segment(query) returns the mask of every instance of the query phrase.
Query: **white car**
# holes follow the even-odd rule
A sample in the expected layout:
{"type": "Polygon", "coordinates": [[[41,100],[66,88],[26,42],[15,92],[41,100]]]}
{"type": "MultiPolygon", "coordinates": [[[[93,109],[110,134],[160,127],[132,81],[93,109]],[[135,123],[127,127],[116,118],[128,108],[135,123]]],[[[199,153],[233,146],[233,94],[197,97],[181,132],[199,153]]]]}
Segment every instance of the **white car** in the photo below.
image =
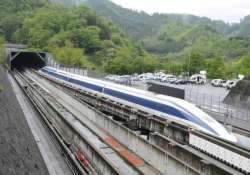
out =
{"type": "Polygon", "coordinates": [[[158,72],[154,74],[154,79],[157,80],[161,80],[162,77],[166,75],[166,74],[162,72],[158,72]]]}
{"type": "Polygon", "coordinates": [[[191,82],[189,83],[196,84],[205,84],[206,82],[206,76],[201,74],[195,74],[191,76],[189,80],[191,82]]]}
{"type": "Polygon", "coordinates": [[[170,83],[175,83],[173,82],[177,81],[177,77],[176,76],[172,76],[167,78],[169,79],[167,81],[170,83]]]}
{"type": "Polygon", "coordinates": [[[169,82],[173,80],[174,78],[177,79],[174,75],[170,74],[167,74],[161,77],[161,79],[162,82],[169,82]]]}
{"type": "Polygon", "coordinates": [[[231,89],[231,88],[235,87],[238,81],[236,80],[231,80],[227,81],[227,89],[231,89]]]}
{"type": "Polygon", "coordinates": [[[214,79],[211,81],[211,85],[217,87],[223,87],[223,84],[227,83],[226,82],[226,80],[218,79],[214,79]]]}
{"type": "Polygon", "coordinates": [[[139,75],[139,79],[142,81],[153,80],[155,78],[153,74],[151,73],[147,73],[139,75]]]}
{"type": "Polygon", "coordinates": [[[113,81],[119,76],[115,75],[108,75],[104,78],[111,81],[113,81]]]}
{"type": "Polygon", "coordinates": [[[222,85],[223,88],[227,88],[228,82],[229,81],[225,81],[222,85]]]}

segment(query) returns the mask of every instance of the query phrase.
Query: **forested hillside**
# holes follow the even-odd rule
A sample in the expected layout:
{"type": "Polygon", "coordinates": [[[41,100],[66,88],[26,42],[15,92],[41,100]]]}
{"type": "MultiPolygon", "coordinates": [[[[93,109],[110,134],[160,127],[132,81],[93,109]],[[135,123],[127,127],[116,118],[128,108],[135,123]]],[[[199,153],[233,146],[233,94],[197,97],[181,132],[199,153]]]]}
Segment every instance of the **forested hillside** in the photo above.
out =
{"type": "Polygon", "coordinates": [[[89,0],[83,2],[96,10],[98,14],[109,18],[129,35],[136,39],[141,39],[143,42],[147,51],[162,56],[170,56],[176,58],[182,57],[182,59],[187,56],[187,52],[190,52],[190,48],[201,53],[204,57],[209,58],[219,55],[223,56],[227,60],[237,59],[247,53],[249,49],[250,24],[250,17],[246,17],[238,24],[234,24],[230,25],[222,21],[214,20],[204,17],[199,17],[192,15],[170,14],[156,14],[150,15],[143,12],[139,12],[123,8],[107,0],[89,0]]]}
{"type": "MultiPolygon", "coordinates": [[[[152,34],[153,35],[155,31],[160,31],[161,27],[169,23],[173,23],[174,22],[178,24],[182,23],[187,26],[202,25],[206,25],[214,29],[219,32],[224,34],[228,36],[243,37],[250,37],[250,33],[249,29],[250,25],[250,16],[242,17],[241,23],[228,24],[223,21],[219,20],[212,20],[206,17],[200,17],[192,15],[184,14],[160,14],[156,13],[152,15],[150,15],[144,12],[140,12],[124,8],[120,6],[115,4],[108,0],[80,0],[81,2],[86,4],[92,7],[99,15],[108,17],[109,18],[134,37],[139,38],[152,34]]],[[[74,2],[77,0],[66,0],[69,1],[74,2]]],[[[62,0],[56,0],[59,1],[64,1],[62,0]]]]}
{"type": "MultiPolygon", "coordinates": [[[[242,64],[246,58],[250,50],[250,16],[247,16],[242,19],[240,23],[230,24],[218,20],[214,20],[204,17],[198,17],[193,15],[173,14],[157,14],[150,15],[144,12],[140,12],[123,8],[120,6],[115,4],[108,0],[88,0],[83,2],[97,11],[96,12],[100,15],[105,16],[112,20],[117,25],[128,35],[134,39],[141,42],[143,47],[149,52],[164,60],[162,64],[171,65],[166,68],[169,69],[174,69],[174,72],[179,72],[185,70],[185,63],[190,55],[199,55],[200,59],[207,63],[197,69],[197,70],[204,69],[208,70],[211,62],[214,60],[222,60],[222,69],[225,68],[222,76],[231,76],[233,72],[242,73],[244,72],[238,70],[238,64],[242,64]]],[[[244,73],[249,72],[248,75],[250,74],[250,69],[247,67],[244,73]]],[[[220,75],[210,75],[213,77],[217,77],[220,75]]]]}
{"type": "Polygon", "coordinates": [[[75,5],[79,5],[85,1],[86,0],[50,0],[50,2],[55,3],[59,3],[65,5],[71,5],[69,6],[75,5]]]}
{"type": "Polygon", "coordinates": [[[112,73],[124,74],[137,72],[138,73],[163,69],[169,72],[178,74],[179,73],[188,71],[186,67],[190,67],[190,73],[196,73],[201,70],[207,70],[211,78],[220,77],[230,77],[238,73],[243,73],[250,76],[250,71],[247,63],[250,58],[250,40],[248,36],[250,33],[249,25],[250,17],[246,17],[238,24],[231,25],[227,24],[222,21],[214,21],[204,17],[203,18],[190,15],[166,14],[159,14],[149,15],[143,12],[138,12],[123,8],[107,0],[49,0],[2,0],[0,4],[1,9],[0,14],[0,34],[7,42],[27,44],[30,49],[43,50],[51,52],[61,63],[67,65],[82,66],[112,73]],[[80,5],[82,1],[84,5],[80,5]]]}
{"type": "Polygon", "coordinates": [[[44,5],[45,0],[1,0],[0,3],[0,35],[4,35],[6,40],[9,41],[13,41],[13,33],[22,26],[24,19],[30,16],[34,15],[35,11],[39,8],[44,5]]]}
{"type": "Polygon", "coordinates": [[[93,69],[115,73],[129,73],[147,71],[153,71],[155,68],[158,60],[144,50],[140,44],[134,43],[129,39],[110,21],[103,17],[97,16],[94,11],[85,6],[74,6],[70,7],[62,4],[51,3],[46,1],[28,0],[23,0],[22,4],[18,3],[17,0],[9,0],[1,4],[6,10],[1,12],[3,20],[0,19],[1,29],[2,34],[8,42],[27,44],[30,49],[49,51],[53,54],[56,59],[63,64],[68,65],[87,67],[93,69]],[[143,65],[143,68],[142,68],[137,65],[143,65]],[[16,16],[20,16],[17,21],[16,16]]]}

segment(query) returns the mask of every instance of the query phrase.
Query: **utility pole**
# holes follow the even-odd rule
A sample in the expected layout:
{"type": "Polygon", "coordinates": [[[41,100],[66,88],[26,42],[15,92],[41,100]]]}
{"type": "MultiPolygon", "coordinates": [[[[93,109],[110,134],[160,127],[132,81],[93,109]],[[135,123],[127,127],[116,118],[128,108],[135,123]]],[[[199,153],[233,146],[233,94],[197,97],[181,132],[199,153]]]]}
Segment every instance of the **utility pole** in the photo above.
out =
{"type": "Polygon", "coordinates": [[[193,36],[190,43],[189,41],[190,49],[188,59],[188,79],[190,79],[190,72],[191,60],[192,46],[194,41],[194,37],[193,36]]]}
{"type": "Polygon", "coordinates": [[[188,79],[190,79],[190,63],[191,51],[189,52],[188,61],[188,79]]]}

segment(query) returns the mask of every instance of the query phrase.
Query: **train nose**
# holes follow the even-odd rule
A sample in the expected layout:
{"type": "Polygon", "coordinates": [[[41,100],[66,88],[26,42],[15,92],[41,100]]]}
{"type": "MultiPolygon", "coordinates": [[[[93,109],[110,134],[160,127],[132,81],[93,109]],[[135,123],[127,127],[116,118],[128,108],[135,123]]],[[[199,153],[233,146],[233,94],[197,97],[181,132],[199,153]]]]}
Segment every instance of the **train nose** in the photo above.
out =
{"type": "Polygon", "coordinates": [[[230,133],[229,139],[231,139],[229,140],[235,143],[239,142],[238,141],[236,137],[233,133],[230,133]]]}

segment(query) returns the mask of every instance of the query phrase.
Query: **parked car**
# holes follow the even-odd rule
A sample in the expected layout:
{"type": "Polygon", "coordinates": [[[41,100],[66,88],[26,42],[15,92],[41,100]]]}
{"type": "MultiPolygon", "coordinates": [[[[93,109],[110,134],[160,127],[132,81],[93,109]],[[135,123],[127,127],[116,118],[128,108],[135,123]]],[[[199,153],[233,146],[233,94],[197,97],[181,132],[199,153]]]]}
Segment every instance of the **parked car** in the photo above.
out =
{"type": "Polygon", "coordinates": [[[161,81],[164,82],[169,82],[169,83],[173,82],[177,80],[176,76],[175,76],[171,74],[167,74],[161,78],[161,81]]]}
{"type": "Polygon", "coordinates": [[[206,76],[202,74],[195,74],[191,76],[189,80],[191,82],[189,83],[196,84],[205,84],[206,82],[206,76]]]}
{"type": "Polygon", "coordinates": [[[137,76],[132,76],[131,79],[133,81],[140,81],[139,77],[137,76]]]}
{"type": "Polygon", "coordinates": [[[222,80],[219,85],[219,87],[224,87],[224,84],[228,81],[226,80],[222,80]]]}
{"type": "Polygon", "coordinates": [[[227,83],[227,89],[231,89],[231,88],[235,87],[238,81],[236,80],[229,80],[227,83]]]}
{"type": "Polygon", "coordinates": [[[223,87],[223,83],[226,83],[226,80],[218,79],[214,79],[211,81],[211,85],[217,87],[223,87]]]}
{"type": "Polygon", "coordinates": [[[225,80],[225,81],[222,85],[223,88],[227,88],[228,81],[225,80]]]}
{"type": "Polygon", "coordinates": [[[118,80],[119,76],[117,75],[108,75],[104,78],[110,81],[114,81],[118,80]]]}
{"type": "Polygon", "coordinates": [[[161,80],[162,77],[166,75],[165,73],[161,72],[156,72],[154,75],[154,79],[157,80],[161,80]]]}
{"type": "Polygon", "coordinates": [[[188,84],[190,82],[187,80],[183,79],[179,79],[175,81],[174,84],[188,84]]]}
{"type": "Polygon", "coordinates": [[[139,75],[139,79],[143,81],[152,80],[155,78],[153,74],[151,73],[146,73],[139,75]]]}

